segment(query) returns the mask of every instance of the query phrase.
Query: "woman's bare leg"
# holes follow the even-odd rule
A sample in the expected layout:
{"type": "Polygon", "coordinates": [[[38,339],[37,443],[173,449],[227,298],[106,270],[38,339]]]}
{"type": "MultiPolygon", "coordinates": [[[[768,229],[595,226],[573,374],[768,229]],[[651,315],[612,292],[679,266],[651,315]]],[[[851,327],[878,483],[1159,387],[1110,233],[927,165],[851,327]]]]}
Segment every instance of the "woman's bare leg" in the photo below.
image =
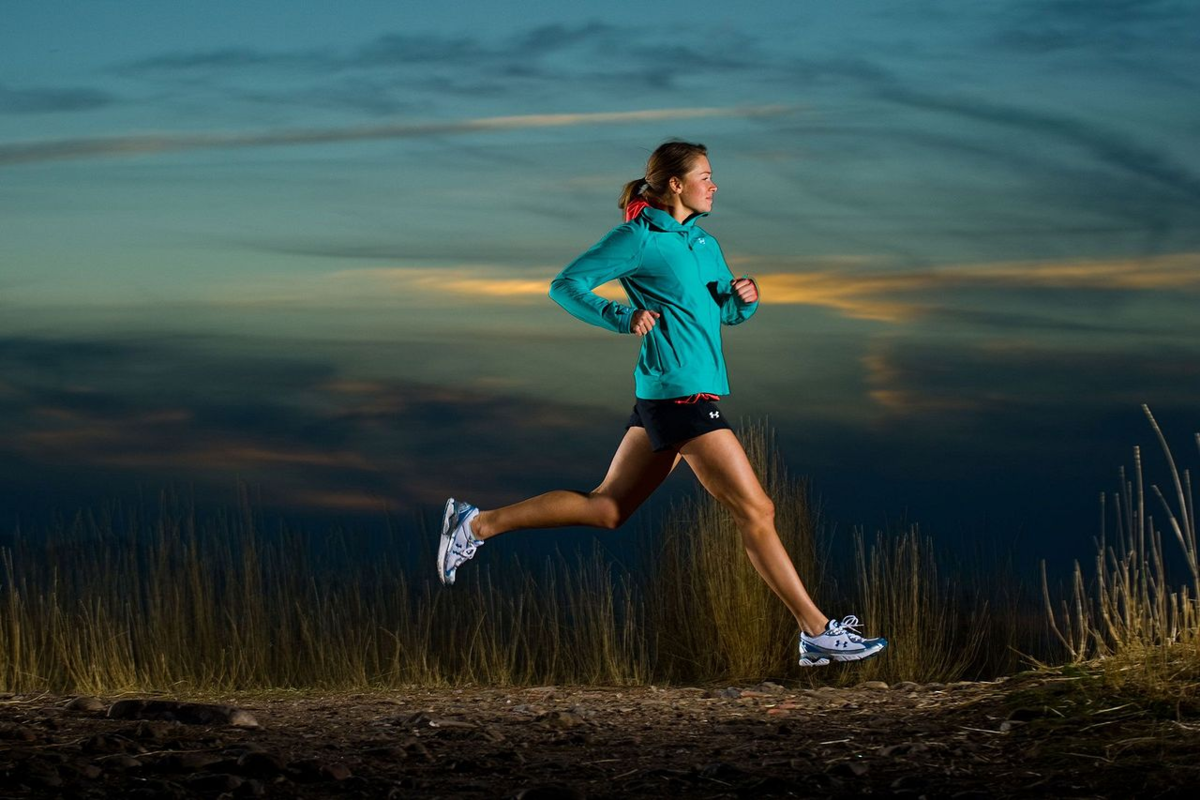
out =
{"type": "Polygon", "coordinates": [[[498,509],[482,511],[473,519],[472,532],[477,538],[485,540],[511,530],[583,525],[611,529],[619,526],[645,501],[670,473],[680,460],[676,451],[654,452],[644,428],[631,427],[627,431],[611,462],[607,475],[601,484],[591,492],[556,490],[498,509]]]}
{"type": "Polygon", "coordinates": [[[811,635],[823,632],[829,618],[822,613],[808,594],[786,550],[779,539],[774,522],[774,505],[763,489],[739,441],[731,430],[716,430],[688,441],[680,449],[681,454],[706,490],[731,511],[741,534],[744,547],[753,565],[768,585],[781,599],[793,614],[802,630],[811,635]]]}

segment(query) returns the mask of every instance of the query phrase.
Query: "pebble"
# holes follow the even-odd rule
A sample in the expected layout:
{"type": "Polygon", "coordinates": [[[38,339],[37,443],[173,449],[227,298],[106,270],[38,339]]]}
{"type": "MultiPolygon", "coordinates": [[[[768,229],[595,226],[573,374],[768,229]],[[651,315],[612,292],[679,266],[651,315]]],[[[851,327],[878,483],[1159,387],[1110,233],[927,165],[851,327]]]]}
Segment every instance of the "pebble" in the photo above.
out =
{"type": "Polygon", "coordinates": [[[493,743],[499,743],[507,740],[502,732],[490,725],[485,725],[478,730],[478,738],[493,743]]]}
{"type": "Polygon", "coordinates": [[[877,690],[887,690],[891,688],[886,682],[875,680],[873,681],[865,681],[857,684],[856,688],[860,689],[877,690]]]}
{"type": "Polygon", "coordinates": [[[79,696],[67,702],[64,706],[66,710],[89,712],[100,712],[105,710],[105,705],[99,698],[90,696],[79,696]]]}
{"type": "Polygon", "coordinates": [[[408,756],[412,758],[417,758],[427,762],[434,762],[433,756],[425,745],[415,740],[412,740],[404,744],[404,749],[408,756]]]}
{"type": "Polygon", "coordinates": [[[559,729],[563,729],[572,728],[584,724],[584,719],[579,715],[575,713],[567,711],[558,711],[556,712],[550,712],[537,718],[537,722],[548,728],[559,729]]]}
{"type": "Polygon", "coordinates": [[[133,737],[141,739],[148,739],[156,741],[160,741],[166,738],[171,733],[173,728],[178,726],[179,722],[171,723],[160,721],[152,721],[154,722],[142,721],[130,733],[133,737]]]}
{"type": "Polygon", "coordinates": [[[143,768],[143,762],[136,758],[126,754],[121,753],[114,755],[104,757],[101,761],[105,767],[113,768],[121,770],[131,770],[143,768]]]}
{"type": "Polygon", "coordinates": [[[95,734],[82,743],[82,750],[88,753],[105,754],[122,753],[126,751],[129,741],[121,737],[102,734],[95,734]]]}
{"type": "Polygon", "coordinates": [[[240,727],[256,728],[260,725],[251,713],[231,706],[174,701],[129,699],[115,702],[108,710],[108,717],[115,719],[131,719],[176,721],[188,724],[208,725],[222,724],[240,727]]]}
{"type": "Polygon", "coordinates": [[[419,711],[403,719],[400,723],[401,726],[409,728],[429,728],[434,721],[433,717],[424,711],[419,711]]]}

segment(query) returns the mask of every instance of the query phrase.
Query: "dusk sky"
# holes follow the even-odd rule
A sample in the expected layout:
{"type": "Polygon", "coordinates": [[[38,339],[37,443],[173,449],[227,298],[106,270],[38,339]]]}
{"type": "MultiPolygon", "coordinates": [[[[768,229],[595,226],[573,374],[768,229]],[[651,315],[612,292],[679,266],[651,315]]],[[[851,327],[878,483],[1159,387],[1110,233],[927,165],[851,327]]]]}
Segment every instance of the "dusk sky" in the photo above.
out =
{"type": "Polygon", "coordinates": [[[750,323],[724,331],[732,394],[722,402],[728,418],[769,419],[792,472],[808,477],[840,531],[907,518],[946,543],[1014,539],[1021,557],[1090,557],[1100,492],[1116,489],[1117,469],[1141,443],[1152,482],[1169,481],[1140,404],[1153,408],[1185,466],[1199,463],[1192,433],[1200,429],[1200,5],[1188,2],[1081,0],[981,3],[556,3],[7,2],[0,23],[0,527],[177,485],[212,503],[228,501],[239,478],[260,488],[265,503],[295,519],[380,520],[384,512],[435,515],[449,493],[488,507],[554,488],[590,489],[601,480],[631,407],[637,339],[586,326],[548,300],[549,279],[622,219],[615,199],[658,143],[672,136],[708,145],[719,192],[704,227],[719,239],[733,270],[759,279],[763,305],[750,323]]]}

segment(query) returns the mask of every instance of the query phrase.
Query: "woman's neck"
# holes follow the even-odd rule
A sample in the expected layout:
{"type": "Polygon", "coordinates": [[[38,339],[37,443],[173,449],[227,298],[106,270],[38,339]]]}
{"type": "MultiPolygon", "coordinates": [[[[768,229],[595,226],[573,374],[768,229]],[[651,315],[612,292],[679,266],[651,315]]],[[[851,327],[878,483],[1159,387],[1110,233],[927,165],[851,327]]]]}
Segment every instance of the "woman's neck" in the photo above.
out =
{"type": "Polygon", "coordinates": [[[676,200],[671,206],[662,208],[668,213],[678,222],[682,224],[696,213],[676,200]]]}

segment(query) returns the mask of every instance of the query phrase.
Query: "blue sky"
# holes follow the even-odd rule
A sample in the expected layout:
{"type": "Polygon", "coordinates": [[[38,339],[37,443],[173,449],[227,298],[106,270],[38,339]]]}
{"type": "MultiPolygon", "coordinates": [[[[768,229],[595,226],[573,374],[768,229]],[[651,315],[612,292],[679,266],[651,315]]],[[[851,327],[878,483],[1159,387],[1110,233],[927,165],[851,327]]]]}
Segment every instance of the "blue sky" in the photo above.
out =
{"type": "Polygon", "coordinates": [[[770,419],[793,471],[810,476],[835,521],[872,527],[905,514],[947,541],[1020,530],[1029,547],[1075,553],[1095,532],[1095,500],[1137,443],[1152,444],[1138,404],[1149,403],[1182,445],[1199,426],[1200,160],[1194,3],[764,3],[735,11],[728,4],[522,3],[517,11],[476,3],[9,3],[0,36],[0,511],[10,520],[177,480],[218,498],[237,476],[261,484],[269,501],[296,514],[424,513],[449,492],[494,505],[557,486],[588,488],[600,480],[630,405],[636,340],[585,327],[546,299],[549,278],[620,220],[614,199],[659,141],[674,136],[707,143],[720,189],[706,228],[719,238],[734,270],[760,278],[764,305],[753,321],[725,336],[732,386],[729,415],[770,419]],[[444,446],[465,436],[469,458],[444,446]]]}

